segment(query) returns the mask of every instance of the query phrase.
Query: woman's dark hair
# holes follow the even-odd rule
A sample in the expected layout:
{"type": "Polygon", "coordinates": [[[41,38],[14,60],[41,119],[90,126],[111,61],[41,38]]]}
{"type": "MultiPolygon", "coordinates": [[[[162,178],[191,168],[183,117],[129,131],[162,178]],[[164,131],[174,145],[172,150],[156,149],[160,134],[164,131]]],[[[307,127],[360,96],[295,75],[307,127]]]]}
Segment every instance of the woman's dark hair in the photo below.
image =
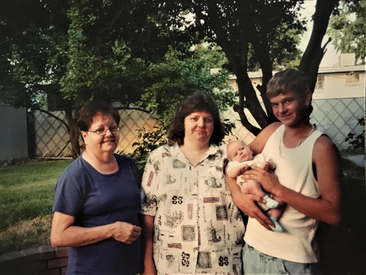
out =
{"type": "Polygon", "coordinates": [[[120,121],[120,117],[118,111],[111,106],[110,104],[103,102],[93,100],[86,103],[85,103],[79,111],[77,117],[77,122],[78,126],[81,131],[88,131],[90,127],[93,122],[93,117],[99,112],[103,114],[104,115],[111,115],[115,121],[117,125],[118,125],[120,121]]]}
{"type": "Polygon", "coordinates": [[[184,124],[184,119],[189,115],[194,112],[204,111],[211,114],[214,121],[214,125],[213,132],[210,139],[210,144],[215,144],[217,145],[221,142],[225,135],[223,125],[220,119],[219,111],[217,105],[213,99],[208,94],[198,93],[197,92],[188,96],[181,102],[177,111],[175,115],[169,125],[168,136],[169,141],[168,142],[170,146],[176,143],[183,146],[185,133],[184,124]]]}

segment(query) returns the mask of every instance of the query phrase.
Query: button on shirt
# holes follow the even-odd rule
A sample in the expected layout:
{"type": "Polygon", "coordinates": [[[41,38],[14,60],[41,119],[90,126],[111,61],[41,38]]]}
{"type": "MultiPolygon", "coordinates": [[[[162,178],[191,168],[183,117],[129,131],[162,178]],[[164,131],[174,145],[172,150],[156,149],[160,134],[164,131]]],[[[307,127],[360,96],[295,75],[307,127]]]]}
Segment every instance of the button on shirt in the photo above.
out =
{"type": "Polygon", "coordinates": [[[223,167],[224,151],[219,147],[213,144],[195,167],[191,164],[177,145],[171,146],[165,145],[157,149],[150,154],[146,165],[142,183],[142,214],[154,216],[154,235],[153,246],[154,262],[159,274],[242,274],[241,251],[243,244],[244,225],[239,211],[234,203],[223,174],[223,167]]]}

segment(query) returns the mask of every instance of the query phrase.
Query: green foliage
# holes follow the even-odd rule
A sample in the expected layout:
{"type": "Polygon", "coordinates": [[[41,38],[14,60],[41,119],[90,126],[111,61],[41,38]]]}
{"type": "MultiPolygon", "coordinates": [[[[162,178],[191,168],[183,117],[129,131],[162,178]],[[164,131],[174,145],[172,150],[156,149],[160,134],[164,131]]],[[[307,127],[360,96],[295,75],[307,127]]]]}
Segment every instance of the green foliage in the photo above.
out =
{"type": "Polygon", "coordinates": [[[358,121],[357,125],[359,125],[363,127],[363,129],[362,133],[358,134],[354,133],[355,132],[350,132],[347,136],[345,140],[345,141],[350,143],[351,146],[352,144],[353,150],[360,149],[364,149],[365,147],[365,118],[360,118],[358,121]]]}
{"type": "MultiPolygon", "coordinates": [[[[77,99],[78,104],[91,99],[120,102],[120,108],[137,108],[150,112],[155,110],[163,125],[167,124],[179,101],[187,95],[195,91],[210,93],[223,109],[236,103],[227,85],[227,78],[230,72],[236,75],[238,81],[240,108],[234,108],[239,112],[243,125],[255,135],[261,130],[246,119],[245,107],[262,128],[273,120],[273,114],[268,100],[265,96],[265,87],[272,74],[272,69],[299,65],[299,52],[296,48],[300,35],[305,28],[302,20],[297,17],[304,0],[282,1],[232,1],[228,0],[214,1],[156,1],[127,0],[115,1],[83,0],[59,1],[55,0],[30,0],[25,4],[20,0],[3,2],[0,12],[0,91],[0,100],[17,107],[41,108],[47,96],[55,96],[61,99],[60,104],[67,114],[68,122],[72,127],[71,108],[73,101],[77,99]],[[264,105],[260,101],[246,72],[261,68],[263,75],[263,85],[259,88],[264,105]],[[192,51],[192,45],[208,45],[207,47],[192,51]],[[212,67],[222,68],[217,74],[209,74],[212,67]]],[[[75,137],[71,137],[73,152],[77,151],[75,137]]],[[[313,60],[311,55],[307,60],[313,60]]]]}
{"type": "Polygon", "coordinates": [[[25,3],[19,0],[3,2],[0,11],[0,48],[1,52],[0,61],[0,100],[15,107],[40,108],[44,105],[42,101],[46,94],[57,93],[59,88],[58,83],[60,75],[64,71],[67,57],[65,55],[67,44],[67,35],[63,27],[63,23],[67,19],[63,8],[63,4],[56,4],[53,0],[45,1],[28,1],[25,3]],[[57,9],[57,13],[53,13],[53,8],[57,9]]]}
{"type": "Polygon", "coordinates": [[[168,45],[173,43],[166,40],[167,34],[159,28],[160,16],[149,11],[146,4],[140,1],[118,1],[72,0],[67,14],[71,23],[69,29],[69,61],[67,65],[67,70],[61,81],[63,96],[72,99],[79,98],[83,100],[96,99],[101,99],[105,101],[116,101],[126,108],[140,99],[147,87],[151,86],[155,81],[149,78],[150,67],[161,62],[168,49],[168,45]]]}
{"type": "Polygon", "coordinates": [[[230,135],[232,134],[232,130],[235,129],[236,125],[235,127],[235,123],[232,122],[228,119],[224,119],[223,121],[224,127],[224,131],[225,135],[230,135]]]}
{"type": "Polygon", "coordinates": [[[352,1],[346,0],[342,0],[338,12],[331,17],[327,33],[332,39],[333,44],[337,50],[343,53],[355,53],[356,59],[363,62],[366,55],[366,20],[365,22],[366,14],[366,0],[358,0],[352,1]]]}
{"type": "MultiPolygon", "coordinates": [[[[235,74],[238,74],[238,70],[241,66],[245,66],[250,71],[265,70],[267,65],[264,58],[268,58],[267,62],[273,63],[273,68],[282,67],[288,67],[295,60],[295,64],[298,65],[301,53],[297,48],[299,44],[301,36],[305,29],[305,20],[297,17],[304,1],[270,2],[248,1],[244,3],[223,0],[212,3],[205,1],[187,1],[183,4],[178,1],[177,5],[183,10],[185,6],[190,11],[194,10],[194,20],[188,22],[189,26],[186,31],[191,34],[193,40],[196,35],[193,30],[200,32],[201,37],[206,41],[210,42],[214,41],[222,48],[228,59],[228,64],[223,65],[235,74]],[[200,24],[196,22],[200,20],[200,24]]],[[[179,20],[178,16],[171,21],[179,20]]]]}
{"type": "Polygon", "coordinates": [[[198,56],[206,60],[207,64],[210,68],[228,68],[229,64],[229,62],[224,52],[220,46],[218,46],[216,42],[211,42],[213,43],[205,44],[200,44],[196,46],[196,49],[198,56]]]}
{"type": "MultiPolygon", "coordinates": [[[[299,68],[302,53],[303,52],[296,47],[300,44],[300,38],[304,32],[304,28],[294,28],[290,25],[285,23],[280,25],[276,31],[276,36],[279,38],[273,41],[275,45],[272,50],[275,52],[273,62],[273,70],[281,70],[289,68],[299,68]]],[[[305,24],[305,22],[301,22],[300,24],[305,24]]]]}
{"type": "Polygon", "coordinates": [[[148,131],[144,128],[137,130],[139,142],[134,142],[132,146],[135,147],[134,152],[128,156],[134,159],[140,171],[144,169],[149,153],[157,148],[162,145],[167,144],[167,130],[163,127],[157,127],[155,126],[153,131],[148,131]]]}
{"type": "Polygon", "coordinates": [[[131,57],[131,51],[126,42],[118,40],[111,40],[102,46],[98,44],[92,44],[88,41],[89,37],[85,34],[88,29],[97,23],[98,17],[93,9],[94,5],[86,5],[80,1],[73,1],[70,10],[67,12],[71,22],[69,30],[69,61],[67,65],[67,70],[60,82],[62,87],[61,91],[64,97],[72,99],[79,98],[86,100],[93,98],[98,98],[104,96],[104,100],[111,100],[112,94],[117,90],[121,88],[126,72],[128,66],[127,62],[131,57]]]}
{"type": "MultiPolygon", "coordinates": [[[[79,104],[91,99],[98,99],[109,102],[120,102],[120,108],[138,108],[148,112],[155,111],[163,122],[169,120],[171,107],[176,105],[178,100],[197,90],[213,94],[214,91],[227,90],[227,71],[214,75],[210,75],[210,65],[217,63],[221,56],[212,61],[207,53],[203,59],[196,51],[190,51],[191,44],[175,38],[177,31],[165,27],[165,14],[142,1],[120,1],[72,0],[65,3],[54,0],[44,0],[42,5],[29,1],[27,7],[32,7],[32,11],[21,24],[8,15],[18,11],[17,6],[10,3],[3,4],[4,9],[8,9],[8,13],[0,12],[0,29],[6,31],[0,33],[0,47],[3,53],[0,59],[0,100],[16,107],[23,107],[37,109],[44,108],[47,96],[54,96],[60,100],[58,107],[64,108],[67,114],[68,122],[72,127],[71,108],[73,101],[79,104]],[[36,21],[40,15],[44,16],[40,22],[36,21]]],[[[216,96],[219,100],[233,98],[226,92],[216,96]]],[[[72,142],[73,152],[77,152],[77,142],[72,142]]],[[[217,56],[218,51],[214,50],[210,53],[217,56]]],[[[19,9],[23,13],[27,10],[19,9]]]]}
{"type": "Polygon", "coordinates": [[[288,66],[299,66],[300,54],[296,47],[299,43],[299,37],[305,29],[304,21],[297,17],[304,1],[259,1],[255,0],[239,1],[222,0],[218,1],[207,1],[203,0],[193,1],[178,1],[168,0],[163,3],[153,0],[149,2],[153,8],[159,7],[159,13],[167,15],[166,27],[181,34],[177,37],[180,41],[186,41],[190,44],[205,43],[214,43],[219,46],[228,61],[220,64],[222,68],[228,69],[231,73],[236,75],[241,105],[235,107],[242,120],[242,124],[252,133],[257,134],[274,119],[270,104],[265,95],[265,87],[271,77],[273,68],[282,68],[288,66]],[[252,87],[248,72],[261,69],[263,76],[263,85],[259,88],[264,105],[260,103],[256,90],[252,87]],[[261,127],[252,125],[244,112],[244,107],[250,112],[261,127]]]}
{"type": "Polygon", "coordinates": [[[188,95],[197,91],[210,94],[218,104],[221,110],[227,110],[228,106],[232,106],[235,101],[235,97],[228,83],[228,71],[222,70],[216,74],[211,74],[209,56],[206,56],[205,53],[198,51],[193,52],[190,58],[185,57],[182,53],[172,50],[166,54],[163,62],[156,64],[150,64],[147,72],[144,78],[149,85],[145,88],[145,93],[141,96],[141,100],[136,103],[137,107],[156,112],[159,120],[163,126],[167,126],[174,115],[180,101],[188,95]]]}

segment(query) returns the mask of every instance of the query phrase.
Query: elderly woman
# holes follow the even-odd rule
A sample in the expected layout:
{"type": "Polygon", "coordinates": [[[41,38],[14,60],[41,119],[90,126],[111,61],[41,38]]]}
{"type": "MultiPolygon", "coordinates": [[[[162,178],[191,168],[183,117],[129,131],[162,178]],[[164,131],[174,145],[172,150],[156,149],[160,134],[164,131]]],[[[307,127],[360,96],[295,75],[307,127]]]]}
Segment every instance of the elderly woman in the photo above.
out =
{"type": "Polygon", "coordinates": [[[162,146],[151,153],[147,162],[142,183],[142,198],[143,202],[142,211],[144,215],[143,228],[143,234],[145,242],[144,274],[242,274],[241,251],[243,245],[242,238],[244,231],[244,227],[241,216],[233,201],[223,175],[223,162],[225,151],[218,146],[224,136],[223,127],[221,123],[217,106],[210,96],[196,93],[189,96],[182,101],[177,112],[170,125],[169,134],[169,145],[162,146]]]}
{"type": "Polygon", "coordinates": [[[78,158],[65,170],[56,183],[53,209],[54,213],[51,232],[51,242],[54,247],[69,246],[69,257],[67,274],[115,274],[128,275],[141,273],[140,240],[141,229],[139,226],[138,211],[140,203],[139,180],[139,172],[133,161],[125,156],[113,154],[119,141],[119,130],[118,125],[120,118],[118,112],[111,108],[109,104],[92,101],[83,106],[79,112],[78,126],[79,126],[85,147],[83,154],[78,158]]]}

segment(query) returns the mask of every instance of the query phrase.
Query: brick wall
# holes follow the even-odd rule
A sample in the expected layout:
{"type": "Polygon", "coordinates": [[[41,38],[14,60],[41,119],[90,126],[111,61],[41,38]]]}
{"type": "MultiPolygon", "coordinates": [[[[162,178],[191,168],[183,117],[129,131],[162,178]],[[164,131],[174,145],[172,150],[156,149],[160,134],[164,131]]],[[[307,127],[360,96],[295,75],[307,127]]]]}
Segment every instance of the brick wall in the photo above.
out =
{"type": "Polygon", "coordinates": [[[0,255],[0,274],[3,275],[61,275],[66,274],[66,269],[68,262],[68,248],[54,248],[50,245],[44,245],[37,248],[28,249],[20,251],[12,252],[7,253],[0,255]]]}

